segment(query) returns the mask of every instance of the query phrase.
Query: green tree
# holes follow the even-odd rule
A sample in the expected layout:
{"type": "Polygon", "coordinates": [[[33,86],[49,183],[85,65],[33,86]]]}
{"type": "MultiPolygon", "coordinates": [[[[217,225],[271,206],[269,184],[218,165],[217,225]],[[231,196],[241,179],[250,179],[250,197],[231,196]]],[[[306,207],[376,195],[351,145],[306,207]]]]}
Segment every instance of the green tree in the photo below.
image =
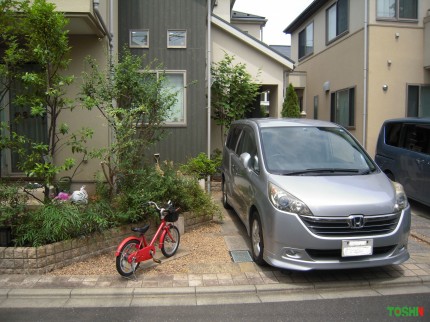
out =
{"type": "Polygon", "coordinates": [[[242,63],[233,64],[234,57],[227,54],[224,57],[219,63],[214,63],[211,70],[213,81],[211,88],[212,92],[212,102],[213,118],[216,124],[221,126],[221,134],[223,139],[225,134],[224,131],[229,129],[232,121],[239,119],[244,118],[247,112],[251,111],[253,107],[252,104],[259,93],[259,89],[260,85],[252,79],[251,75],[246,70],[246,65],[242,63]]]}
{"type": "Polygon", "coordinates": [[[170,91],[166,78],[161,74],[157,77],[153,70],[162,70],[161,66],[154,66],[154,62],[149,62],[144,68],[145,63],[142,57],[132,55],[128,50],[125,49],[120,62],[111,67],[112,77],[109,75],[110,71],[102,71],[93,59],[88,59],[89,71],[83,74],[84,81],[81,92],[81,100],[88,109],[98,109],[112,129],[114,140],[109,147],[99,150],[98,156],[103,159],[102,166],[103,172],[111,188],[110,193],[114,192],[116,180],[132,180],[132,172],[141,167],[145,151],[150,146],[164,137],[166,128],[162,126],[167,118],[170,110],[177,100],[177,93],[170,91]]]}
{"type": "MultiPolygon", "coordinates": [[[[3,124],[2,128],[10,133],[9,141],[2,137],[2,146],[14,149],[20,156],[19,168],[29,176],[42,180],[45,186],[45,196],[48,196],[49,186],[53,184],[55,176],[60,172],[71,169],[75,164],[75,159],[71,158],[66,159],[61,165],[54,161],[58,150],[65,146],[70,146],[73,152],[82,152],[85,158],[87,154],[82,143],[92,136],[92,129],[83,129],[77,134],[69,134],[69,126],[65,123],[59,123],[59,115],[65,111],[73,111],[74,107],[73,100],[66,97],[67,88],[74,81],[74,76],[65,74],[70,62],[69,56],[71,48],[68,44],[67,20],[62,13],[55,11],[55,5],[44,0],[24,1],[15,1],[7,0],[2,3],[2,17],[0,21],[0,29],[5,31],[1,38],[6,51],[3,57],[4,64],[0,70],[0,78],[4,84],[5,91],[10,90],[14,84],[19,84],[19,90],[12,103],[18,106],[29,107],[31,117],[39,118],[48,120],[47,131],[47,140],[43,142],[33,140],[27,136],[14,132],[14,126],[9,128],[3,124]],[[30,65],[35,66],[30,69],[24,69],[30,65]],[[7,25],[11,22],[13,27],[7,25]]],[[[15,122],[20,122],[20,118],[16,118],[15,122]]],[[[2,99],[6,92],[2,92],[2,99]]]]}
{"type": "Polygon", "coordinates": [[[285,98],[283,104],[282,112],[281,113],[282,117],[296,118],[300,118],[300,109],[297,95],[292,84],[290,83],[287,89],[286,97],[285,98]]]}

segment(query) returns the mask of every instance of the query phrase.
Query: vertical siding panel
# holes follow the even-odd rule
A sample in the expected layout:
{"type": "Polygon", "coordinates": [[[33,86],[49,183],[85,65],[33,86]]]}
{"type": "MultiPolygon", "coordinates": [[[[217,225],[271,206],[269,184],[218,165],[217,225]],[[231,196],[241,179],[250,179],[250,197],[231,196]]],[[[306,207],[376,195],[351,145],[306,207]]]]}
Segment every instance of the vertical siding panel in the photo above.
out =
{"type": "Polygon", "coordinates": [[[187,158],[196,156],[200,152],[207,152],[207,131],[206,86],[205,82],[206,68],[206,0],[128,0],[119,2],[119,33],[118,37],[120,50],[126,44],[128,44],[129,29],[149,29],[150,35],[150,49],[133,49],[131,53],[139,55],[146,55],[149,61],[156,59],[165,66],[166,70],[186,70],[186,83],[196,83],[186,88],[187,127],[168,128],[170,134],[154,148],[150,155],[155,151],[160,153],[162,159],[168,159],[177,162],[184,162],[187,158]],[[167,29],[187,29],[187,49],[167,49],[167,29]]]}

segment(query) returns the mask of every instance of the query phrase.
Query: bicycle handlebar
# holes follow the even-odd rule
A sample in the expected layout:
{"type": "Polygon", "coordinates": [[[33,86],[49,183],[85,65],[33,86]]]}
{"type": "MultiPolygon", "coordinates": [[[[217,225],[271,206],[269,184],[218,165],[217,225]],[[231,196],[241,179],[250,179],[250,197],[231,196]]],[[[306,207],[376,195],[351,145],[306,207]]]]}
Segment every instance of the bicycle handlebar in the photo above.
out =
{"type": "MultiPolygon", "coordinates": [[[[155,206],[158,211],[160,211],[164,209],[163,207],[159,207],[157,203],[152,201],[150,201],[146,204],[150,205],[155,206]]],[[[168,210],[171,206],[172,208],[172,203],[170,199],[167,204],[167,208],[168,210]]]]}

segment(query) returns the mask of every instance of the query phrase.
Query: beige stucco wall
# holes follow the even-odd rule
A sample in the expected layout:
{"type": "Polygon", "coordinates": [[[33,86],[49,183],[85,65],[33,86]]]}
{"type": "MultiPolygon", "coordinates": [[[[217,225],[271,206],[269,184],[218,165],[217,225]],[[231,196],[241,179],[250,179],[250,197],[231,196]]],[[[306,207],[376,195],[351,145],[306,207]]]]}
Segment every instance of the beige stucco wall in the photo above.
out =
{"type": "Polygon", "coordinates": [[[213,10],[213,14],[214,14],[219,17],[228,22],[230,22],[231,18],[231,9],[230,11],[231,4],[231,0],[218,0],[216,1],[217,5],[214,6],[213,10]]]}
{"type": "MultiPolygon", "coordinates": [[[[284,73],[284,66],[258,51],[254,48],[216,26],[212,26],[212,61],[215,62],[221,61],[226,53],[235,57],[234,63],[243,63],[247,65],[247,70],[251,76],[257,79],[259,83],[266,85],[270,85],[271,91],[271,116],[279,116],[282,105],[283,99],[284,73]]],[[[213,149],[222,147],[222,143],[219,128],[212,123],[212,143],[213,149]]]]}
{"type": "MultiPolygon", "coordinates": [[[[50,2],[55,4],[56,5],[56,9],[57,11],[66,12],[76,12],[74,13],[83,12],[87,12],[92,11],[92,5],[93,1],[91,0],[72,0],[74,1],[66,0],[47,0],[50,2]]],[[[99,1],[103,3],[103,0],[99,1]]]]}
{"type": "Polygon", "coordinates": [[[235,26],[240,29],[244,32],[255,38],[259,40],[261,40],[261,28],[258,24],[240,23],[234,23],[234,27],[235,26]]]}
{"type": "MultiPolygon", "coordinates": [[[[83,127],[87,127],[94,130],[94,137],[87,143],[90,149],[105,147],[108,145],[109,133],[106,122],[97,110],[90,111],[83,109],[79,101],[79,93],[81,89],[82,81],[82,73],[85,68],[85,57],[90,56],[97,60],[98,64],[103,68],[107,67],[107,41],[99,41],[97,37],[93,36],[71,36],[69,44],[72,48],[72,60],[68,70],[68,74],[72,74],[76,77],[74,82],[68,91],[68,97],[75,99],[75,104],[76,108],[72,112],[68,111],[63,111],[59,116],[58,124],[67,123],[70,129],[70,133],[76,132],[83,127]]],[[[94,174],[100,170],[100,160],[91,160],[81,166],[73,178],[74,183],[78,186],[83,183],[94,181],[94,174]]],[[[81,158],[78,154],[70,155],[70,148],[64,147],[56,156],[55,160],[57,164],[61,163],[67,158],[73,157],[79,162],[81,158]]],[[[63,173],[58,176],[69,176],[73,173],[74,169],[63,173]]]]}
{"type": "Polygon", "coordinates": [[[316,94],[319,100],[318,118],[330,121],[330,93],[353,85],[356,89],[355,112],[356,127],[351,131],[362,144],[365,140],[366,148],[370,155],[374,156],[377,138],[381,124],[385,119],[406,116],[407,84],[428,84],[430,80],[430,70],[425,70],[424,55],[425,49],[429,42],[424,36],[424,19],[430,6],[430,0],[422,0],[419,4],[419,18],[417,22],[392,22],[376,20],[376,0],[369,0],[368,35],[368,80],[367,117],[364,108],[364,1],[349,1],[350,9],[349,33],[331,44],[326,44],[326,10],[332,3],[327,4],[317,13],[303,24],[292,36],[292,59],[296,61],[297,68],[290,78],[293,82],[301,84],[306,81],[304,103],[308,118],[313,118],[313,99],[316,94]],[[312,21],[314,22],[314,54],[300,61],[298,59],[298,33],[312,21]],[[330,92],[323,92],[323,85],[326,81],[330,81],[330,92]],[[367,122],[365,139],[363,137],[363,120],[367,122]],[[388,85],[388,91],[381,90],[384,84],[388,85]]]}
{"type": "Polygon", "coordinates": [[[368,99],[369,103],[368,126],[368,150],[373,156],[376,146],[376,142],[380,127],[385,119],[400,117],[405,117],[407,113],[406,109],[407,103],[407,84],[415,84],[419,85],[425,83],[424,77],[423,58],[423,28],[395,26],[369,26],[369,56],[368,99]],[[385,83],[389,87],[385,92],[382,87],[385,83]],[[413,48],[413,54],[411,54],[411,48],[413,48]]]}
{"type": "Polygon", "coordinates": [[[292,82],[294,86],[303,85],[304,79],[300,72],[306,71],[306,87],[304,95],[304,109],[307,114],[307,118],[314,118],[314,97],[318,95],[318,118],[324,120],[330,120],[330,94],[336,91],[352,87],[354,87],[356,99],[355,128],[349,129],[359,141],[362,141],[363,129],[363,79],[364,57],[362,48],[363,38],[363,32],[358,32],[349,35],[338,42],[335,46],[313,55],[306,60],[302,61],[297,67],[288,82],[292,82]],[[325,82],[330,82],[329,91],[326,92],[323,88],[325,82]]]}

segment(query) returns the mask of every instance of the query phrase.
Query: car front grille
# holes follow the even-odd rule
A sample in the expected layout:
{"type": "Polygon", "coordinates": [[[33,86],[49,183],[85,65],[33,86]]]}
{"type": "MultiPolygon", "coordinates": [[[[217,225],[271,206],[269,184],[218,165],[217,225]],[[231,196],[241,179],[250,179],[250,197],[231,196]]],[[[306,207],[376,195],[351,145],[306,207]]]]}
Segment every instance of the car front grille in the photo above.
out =
{"type": "Polygon", "coordinates": [[[397,227],[401,213],[399,213],[380,215],[369,216],[353,215],[346,217],[326,217],[304,216],[300,217],[308,228],[316,235],[326,237],[346,237],[382,235],[390,233],[397,227]]]}

